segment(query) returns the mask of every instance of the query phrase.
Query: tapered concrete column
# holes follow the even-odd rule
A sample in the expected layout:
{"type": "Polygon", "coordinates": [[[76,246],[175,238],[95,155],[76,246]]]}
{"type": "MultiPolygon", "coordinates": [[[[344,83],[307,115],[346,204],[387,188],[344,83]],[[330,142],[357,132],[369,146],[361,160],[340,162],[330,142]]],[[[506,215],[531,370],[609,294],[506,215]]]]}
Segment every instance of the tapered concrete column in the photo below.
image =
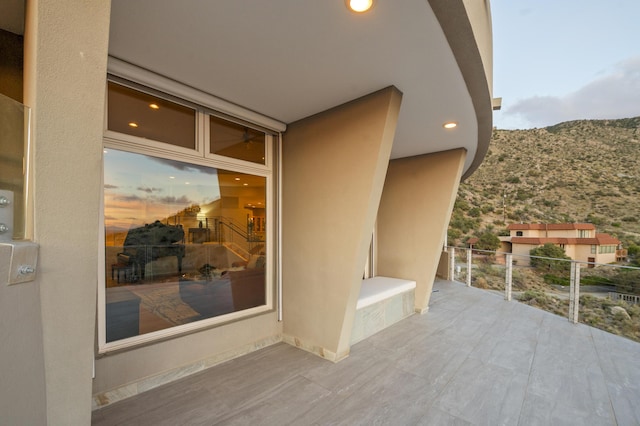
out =
{"type": "Polygon", "coordinates": [[[415,307],[417,312],[423,312],[427,309],[448,225],[455,200],[467,151],[461,149],[395,160],[390,162],[379,211],[377,225],[377,275],[407,279],[416,281],[415,307]]]}
{"type": "Polygon", "coordinates": [[[46,406],[32,409],[46,409],[47,425],[86,425],[91,423],[92,372],[94,354],[100,211],[102,154],[110,1],[28,0],[27,5],[25,44],[25,104],[32,108],[32,183],[30,187],[35,213],[27,222],[27,232],[40,246],[36,284],[40,289],[42,320],[46,406]]]}
{"type": "Polygon", "coordinates": [[[401,102],[401,94],[396,88],[389,88],[292,124],[284,135],[283,152],[283,296],[284,340],[335,362],[348,355],[351,330],[369,245],[385,177],[401,102]]]}

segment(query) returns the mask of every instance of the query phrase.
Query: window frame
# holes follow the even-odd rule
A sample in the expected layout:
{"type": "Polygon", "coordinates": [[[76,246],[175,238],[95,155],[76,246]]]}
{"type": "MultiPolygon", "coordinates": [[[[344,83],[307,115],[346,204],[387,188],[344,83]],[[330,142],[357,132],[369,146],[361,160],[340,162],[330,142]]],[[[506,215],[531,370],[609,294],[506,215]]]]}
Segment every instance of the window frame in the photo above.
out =
{"type": "MultiPolygon", "coordinates": [[[[165,94],[137,83],[133,83],[110,73],[105,81],[105,91],[109,90],[107,82],[113,82],[173,102],[196,109],[196,139],[195,149],[191,149],[107,130],[107,96],[105,96],[105,113],[103,143],[103,149],[115,149],[133,153],[187,162],[198,165],[264,177],[266,186],[266,222],[267,236],[265,244],[266,252],[265,277],[265,305],[255,307],[160,330],[106,343],[106,272],[104,231],[105,227],[104,208],[104,191],[101,195],[99,263],[97,320],[98,324],[98,353],[102,354],[135,348],[160,341],[245,319],[277,309],[276,302],[280,297],[280,275],[276,252],[280,246],[279,199],[278,178],[277,167],[281,166],[276,160],[280,142],[279,132],[285,129],[285,125],[264,117],[261,123],[252,123],[249,119],[257,115],[250,110],[245,116],[231,118],[227,113],[213,110],[210,105],[196,105],[188,100],[177,99],[170,93],[165,94]],[[209,115],[214,115],[221,118],[250,127],[265,133],[265,165],[261,164],[208,153],[209,149],[209,115]],[[266,128],[264,123],[276,123],[273,128],[266,128]]],[[[178,83],[171,81],[171,85],[178,91],[186,89],[178,83]]],[[[104,169],[102,176],[104,188],[104,169]]]]}

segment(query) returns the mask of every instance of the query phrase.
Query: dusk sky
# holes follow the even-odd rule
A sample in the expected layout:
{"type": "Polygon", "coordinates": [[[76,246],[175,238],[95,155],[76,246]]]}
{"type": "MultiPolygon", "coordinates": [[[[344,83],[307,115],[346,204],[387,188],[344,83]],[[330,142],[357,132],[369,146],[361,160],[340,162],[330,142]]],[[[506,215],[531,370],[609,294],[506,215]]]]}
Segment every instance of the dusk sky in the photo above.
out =
{"type": "Polygon", "coordinates": [[[166,218],[194,204],[203,205],[220,198],[220,192],[216,169],[208,167],[198,166],[172,160],[154,159],[153,157],[110,149],[105,149],[104,159],[105,175],[104,181],[105,193],[105,226],[128,229],[166,218]]]}
{"type": "Polygon", "coordinates": [[[547,126],[570,120],[585,119],[623,118],[640,116],[640,0],[491,0],[494,43],[494,97],[502,97],[502,111],[494,111],[494,126],[500,129],[522,129],[547,126]]]}

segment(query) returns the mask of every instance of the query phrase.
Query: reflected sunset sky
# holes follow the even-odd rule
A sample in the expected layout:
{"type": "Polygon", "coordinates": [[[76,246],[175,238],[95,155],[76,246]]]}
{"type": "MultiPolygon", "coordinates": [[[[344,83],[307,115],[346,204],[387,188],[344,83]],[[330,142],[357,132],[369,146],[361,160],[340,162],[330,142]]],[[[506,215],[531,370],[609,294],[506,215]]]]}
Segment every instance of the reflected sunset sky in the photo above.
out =
{"type": "Polygon", "coordinates": [[[200,205],[210,203],[220,198],[220,188],[216,169],[173,160],[163,159],[141,154],[130,153],[113,149],[105,149],[104,158],[104,201],[105,227],[109,230],[121,229],[126,230],[169,217],[186,208],[195,204],[200,205]]]}

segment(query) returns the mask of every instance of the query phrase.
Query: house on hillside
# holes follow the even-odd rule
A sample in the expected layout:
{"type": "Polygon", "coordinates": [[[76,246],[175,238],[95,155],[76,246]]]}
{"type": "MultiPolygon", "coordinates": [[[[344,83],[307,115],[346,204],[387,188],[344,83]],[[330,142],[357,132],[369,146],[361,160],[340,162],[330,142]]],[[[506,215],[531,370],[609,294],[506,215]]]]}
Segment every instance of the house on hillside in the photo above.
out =
{"type": "MultiPolygon", "coordinates": [[[[0,411],[3,424],[89,425],[92,410],[269,345],[284,342],[336,363],[350,355],[363,276],[413,282],[407,311],[426,313],[459,183],[482,165],[492,133],[492,31],[489,1],[438,0],[418,1],[379,1],[368,13],[351,11],[344,0],[197,1],[187,3],[167,0],[97,1],[15,0],[16,25],[0,27],[0,45],[14,46],[0,55],[0,101],[2,123],[16,110],[15,159],[0,154],[0,189],[11,166],[20,182],[25,164],[24,203],[14,203],[19,242],[0,244],[0,333],[4,337],[0,349],[0,411]],[[14,249],[29,240],[38,245],[38,266],[16,285],[7,285],[8,270],[16,271],[14,249]],[[24,111],[31,112],[28,151],[23,145],[24,111]]],[[[3,148],[11,136],[0,130],[3,148]]]]}
{"type": "Polygon", "coordinates": [[[574,260],[593,264],[606,264],[626,259],[626,250],[621,249],[621,241],[605,233],[597,233],[594,225],[587,223],[563,223],[561,224],[510,224],[507,228],[510,234],[508,237],[500,237],[502,244],[501,251],[512,254],[519,265],[528,265],[530,250],[548,243],[556,245],[564,249],[567,256],[574,260]]]}

